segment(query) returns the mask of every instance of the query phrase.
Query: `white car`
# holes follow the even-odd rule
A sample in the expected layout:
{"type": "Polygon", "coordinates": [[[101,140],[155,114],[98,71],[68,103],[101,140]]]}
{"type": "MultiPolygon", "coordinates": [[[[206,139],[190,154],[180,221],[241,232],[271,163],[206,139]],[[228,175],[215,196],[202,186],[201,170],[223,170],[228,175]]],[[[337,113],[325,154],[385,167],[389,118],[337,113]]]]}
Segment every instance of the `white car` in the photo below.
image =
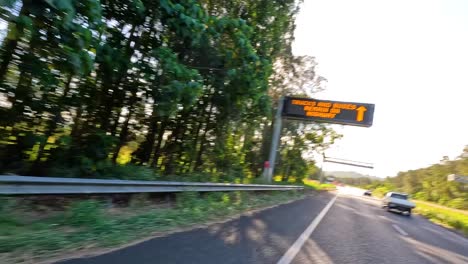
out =
{"type": "Polygon", "coordinates": [[[415,204],[412,202],[408,200],[408,195],[403,193],[392,192],[388,192],[384,197],[382,200],[382,207],[387,209],[387,211],[393,210],[397,210],[403,213],[405,213],[409,216],[410,215],[413,208],[415,208],[415,204]]]}

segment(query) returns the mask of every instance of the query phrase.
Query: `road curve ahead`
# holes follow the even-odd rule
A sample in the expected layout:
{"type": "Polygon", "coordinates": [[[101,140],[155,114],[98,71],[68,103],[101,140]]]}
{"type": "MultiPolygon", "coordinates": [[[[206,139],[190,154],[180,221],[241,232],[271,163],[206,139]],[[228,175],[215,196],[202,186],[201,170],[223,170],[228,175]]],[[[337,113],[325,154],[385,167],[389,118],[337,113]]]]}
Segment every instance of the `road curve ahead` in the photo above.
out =
{"type": "Polygon", "coordinates": [[[338,195],[330,193],[323,193],[290,203],[238,218],[225,223],[153,239],[133,246],[95,257],[70,259],[59,264],[114,264],[195,263],[211,264],[266,263],[296,264],[315,263],[393,263],[468,263],[468,240],[441,227],[437,226],[418,216],[408,217],[382,210],[376,201],[362,197],[360,193],[354,193],[345,188],[338,195]]]}

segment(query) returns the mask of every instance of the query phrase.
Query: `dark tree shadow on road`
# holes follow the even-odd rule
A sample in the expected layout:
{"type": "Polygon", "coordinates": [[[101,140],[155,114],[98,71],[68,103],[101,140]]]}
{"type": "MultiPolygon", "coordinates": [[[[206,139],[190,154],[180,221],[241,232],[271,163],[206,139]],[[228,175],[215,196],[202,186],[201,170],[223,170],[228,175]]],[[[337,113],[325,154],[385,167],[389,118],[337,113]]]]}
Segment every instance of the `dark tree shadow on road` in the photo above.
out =
{"type": "Polygon", "coordinates": [[[154,238],[138,244],[99,256],[75,259],[60,262],[60,264],[128,264],[136,263],[141,264],[170,263],[211,264],[276,263],[318,214],[330,199],[331,194],[321,194],[321,195],[300,200],[273,208],[244,215],[224,223],[215,224],[205,228],[198,228],[190,231],[177,233],[164,237],[154,238]],[[304,209],[309,209],[305,214],[304,209]]]}

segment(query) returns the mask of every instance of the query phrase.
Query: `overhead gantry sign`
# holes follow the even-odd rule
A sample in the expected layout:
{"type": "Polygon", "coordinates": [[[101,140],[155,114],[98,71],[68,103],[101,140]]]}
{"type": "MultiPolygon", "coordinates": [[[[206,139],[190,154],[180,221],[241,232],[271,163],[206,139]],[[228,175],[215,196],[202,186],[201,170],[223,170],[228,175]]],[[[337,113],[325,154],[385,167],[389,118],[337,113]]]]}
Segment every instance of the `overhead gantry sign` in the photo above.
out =
{"type": "Polygon", "coordinates": [[[271,182],[275,166],[276,156],[283,118],[306,121],[339,124],[366,127],[372,126],[375,105],[371,104],[347,102],[322,100],[308,98],[290,97],[280,98],[275,119],[272,139],[268,164],[265,168],[264,174],[266,179],[271,182]]]}
{"type": "Polygon", "coordinates": [[[359,126],[368,127],[372,126],[375,105],[373,104],[321,100],[305,98],[285,97],[284,100],[284,104],[282,113],[283,117],[297,119],[320,122],[359,126]]]}

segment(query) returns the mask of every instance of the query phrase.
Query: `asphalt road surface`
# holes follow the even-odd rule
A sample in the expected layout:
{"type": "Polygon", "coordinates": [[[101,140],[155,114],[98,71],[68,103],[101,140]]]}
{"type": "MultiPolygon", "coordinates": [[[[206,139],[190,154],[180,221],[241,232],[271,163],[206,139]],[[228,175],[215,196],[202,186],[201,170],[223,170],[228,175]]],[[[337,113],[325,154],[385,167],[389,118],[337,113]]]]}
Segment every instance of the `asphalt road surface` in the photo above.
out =
{"type": "Polygon", "coordinates": [[[170,235],[166,237],[155,238],[139,244],[99,256],[66,260],[59,264],[110,264],[201,263],[205,264],[276,263],[286,264],[325,263],[393,263],[448,263],[455,264],[468,263],[468,239],[436,225],[416,215],[409,217],[386,211],[380,208],[377,201],[363,197],[361,191],[351,188],[342,188],[338,195],[330,193],[323,193],[290,203],[241,217],[225,223],[170,235]]]}

